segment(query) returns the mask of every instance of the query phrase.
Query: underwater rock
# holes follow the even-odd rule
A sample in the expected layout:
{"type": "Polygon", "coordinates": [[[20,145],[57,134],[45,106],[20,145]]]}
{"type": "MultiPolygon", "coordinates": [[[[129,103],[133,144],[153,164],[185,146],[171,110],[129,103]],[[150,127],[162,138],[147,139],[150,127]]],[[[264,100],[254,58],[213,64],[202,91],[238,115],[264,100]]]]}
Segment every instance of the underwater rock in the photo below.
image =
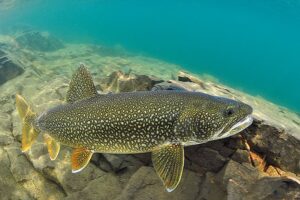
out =
{"type": "Polygon", "coordinates": [[[7,152],[4,148],[0,148],[0,160],[1,158],[0,167],[0,189],[1,199],[5,200],[18,199],[29,199],[27,200],[33,199],[29,194],[24,187],[18,184],[18,183],[13,176],[10,170],[10,160],[8,156],[7,152]]]}
{"type": "Polygon", "coordinates": [[[194,170],[201,171],[218,172],[225,164],[228,159],[227,159],[221,155],[220,155],[218,151],[211,148],[205,147],[199,146],[201,147],[195,146],[194,146],[186,148],[185,154],[187,159],[193,163],[195,165],[197,165],[197,167],[193,167],[194,170]]]}
{"type": "Polygon", "coordinates": [[[118,156],[113,154],[103,154],[103,155],[107,161],[112,167],[114,171],[118,171],[119,170],[122,163],[123,162],[122,155],[118,156]]]}
{"type": "Polygon", "coordinates": [[[247,150],[237,149],[235,153],[231,156],[231,159],[241,164],[244,163],[248,163],[252,162],[250,160],[249,152],[247,150]]]}
{"type": "Polygon", "coordinates": [[[218,181],[215,173],[207,172],[205,175],[205,177],[200,186],[200,191],[198,192],[198,196],[199,195],[197,199],[201,200],[204,199],[211,200],[209,199],[216,200],[220,200],[224,199],[225,200],[227,195],[224,189],[220,183],[218,181]]]}
{"type": "Polygon", "coordinates": [[[225,189],[227,194],[227,199],[244,199],[248,200],[257,199],[289,199],[293,198],[297,199],[300,195],[300,182],[289,178],[283,177],[269,177],[265,174],[260,172],[255,168],[248,164],[240,164],[233,161],[229,161],[227,165],[217,174],[217,181],[219,181],[225,189]]]}
{"type": "Polygon", "coordinates": [[[14,140],[14,138],[12,134],[11,135],[12,123],[11,115],[7,114],[9,113],[4,113],[0,112],[0,146],[5,146],[11,144],[14,140]]]}
{"type": "Polygon", "coordinates": [[[159,178],[157,177],[153,168],[144,166],[138,169],[132,176],[125,187],[122,192],[115,200],[124,200],[155,199],[165,200],[172,199],[197,199],[197,194],[199,190],[199,185],[202,179],[202,177],[195,173],[187,170],[184,171],[181,184],[180,182],[177,189],[170,193],[165,191],[159,178]]]}
{"type": "Polygon", "coordinates": [[[112,73],[100,83],[100,87],[103,91],[108,92],[126,92],[151,90],[155,84],[162,82],[164,81],[155,77],[151,77],[146,75],[128,74],[125,74],[125,73],[121,71],[117,71],[112,73]]]}
{"type": "Polygon", "coordinates": [[[262,123],[258,122],[249,128],[249,132],[245,133],[244,135],[248,142],[252,150],[264,156],[267,163],[272,165],[279,166],[281,169],[292,172],[296,174],[300,174],[300,141],[288,134],[284,131],[262,123]]]}
{"type": "Polygon", "coordinates": [[[19,45],[20,46],[23,48],[27,48],[33,50],[45,52],[58,50],[64,47],[64,44],[53,36],[47,33],[43,33],[36,31],[30,31],[26,32],[22,32],[22,33],[17,35],[15,39],[19,45]]]}
{"type": "Polygon", "coordinates": [[[16,181],[27,191],[31,198],[36,199],[59,199],[64,197],[65,195],[60,189],[53,181],[49,180],[39,172],[33,168],[31,163],[29,159],[27,159],[26,155],[22,154],[17,147],[20,147],[19,143],[13,144],[5,147],[10,163],[10,169],[11,173],[16,181]]]}
{"type": "Polygon", "coordinates": [[[120,183],[117,176],[112,174],[107,174],[105,175],[100,177],[92,180],[88,182],[86,187],[82,190],[81,191],[70,194],[66,199],[65,197],[66,200],[81,199],[86,199],[90,200],[97,199],[104,199],[102,200],[111,199],[115,199],[121,192],[122,191],[120,183]]]}
{"type": "Polygon", "coordinates": [[[227,186],[228,182],[232,182],[232,180],[246,187],[247,185],[252,183],[257,180],[260,176],[262,176],[260,172],[254,167],[250,164],[248,163],[240,164],[232,160],[230,160],[217,175],[218,178],[220,182],[221,183],[225,186],[227,186]]]}
{"type": "Polygon", "coordinates": [[[16,61],[11,60],[11,59],[7,53],[0,49],[0,85],[11,79],[12,79],[21,74],[25,71],[24,70],[16,61]]]}
{"type": "Polygon", "coordinates": [[[295,181],[287,178],[275,177],[264,177],[255,182],[250,188],[251,193],[250,191],[246,196],[241,197],[244,199],[252,200],[253,199],[299,199],[300,197],[300,184],[295,181]]]}

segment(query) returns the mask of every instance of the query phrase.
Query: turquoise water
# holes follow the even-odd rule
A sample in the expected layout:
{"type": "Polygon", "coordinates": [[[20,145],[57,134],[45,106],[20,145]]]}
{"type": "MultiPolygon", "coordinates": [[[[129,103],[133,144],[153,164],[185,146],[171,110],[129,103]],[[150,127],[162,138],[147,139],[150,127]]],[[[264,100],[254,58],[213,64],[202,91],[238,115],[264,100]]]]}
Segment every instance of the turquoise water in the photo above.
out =
{"type": "Polygon", "coordinates": [[[26,24],[41,30],[46,30],[68,42],[84,42],[109,45],[122,45],[128,50],[148,55],[181,65],[186,69],[195,73],[205,73],[213,75],[222,82],[255,95],[260,95],[274,102],[300,112],[300,7],[300,1],[268,0],[230,0],[226,1],[218,0],[169,1],[107,0],[43,0],[27,0],[11,10],[0,11],[0,31],[5,31],[9,27],[20,24],[26,24]]]}

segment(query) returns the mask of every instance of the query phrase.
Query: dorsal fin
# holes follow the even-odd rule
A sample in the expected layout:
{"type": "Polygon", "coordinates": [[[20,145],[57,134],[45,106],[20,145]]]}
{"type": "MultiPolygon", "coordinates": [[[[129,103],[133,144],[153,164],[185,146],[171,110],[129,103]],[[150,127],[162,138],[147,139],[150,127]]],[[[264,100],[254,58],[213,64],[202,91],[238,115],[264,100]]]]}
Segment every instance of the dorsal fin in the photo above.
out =
{"type": "Polygon", "coordinates": [[[67,93],[66,100],[66,102],[71,103],[75,102],[76,101],[92,97],[96,95],[97,91],[93,82],[92,77],[88,70],[87,69],[84,65],[85,64],[80,64],[80,66],[73,75],[71,81],[69,85],[69,89],[67,93]]]}

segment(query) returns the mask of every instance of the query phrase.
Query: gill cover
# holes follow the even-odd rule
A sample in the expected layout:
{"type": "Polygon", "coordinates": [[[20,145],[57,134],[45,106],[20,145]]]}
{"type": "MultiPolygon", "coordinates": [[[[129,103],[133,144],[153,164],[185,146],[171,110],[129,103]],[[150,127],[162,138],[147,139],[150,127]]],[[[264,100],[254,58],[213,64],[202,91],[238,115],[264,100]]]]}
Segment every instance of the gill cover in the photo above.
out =
{"type": "Polygon", "coordinates": [[[23,153],[24,152],[30,149],[32,144],[33,144],[37,137],[39,133],[39,132],[34,126],[34,122],[36,118],[36,113],[33,112],[25,100],[22,96],[17,94],[16,97],[16,107],[18,111],[20,117],[22,121],[22,139],[21,143],[22,145],[21,149],[23,153]]]}

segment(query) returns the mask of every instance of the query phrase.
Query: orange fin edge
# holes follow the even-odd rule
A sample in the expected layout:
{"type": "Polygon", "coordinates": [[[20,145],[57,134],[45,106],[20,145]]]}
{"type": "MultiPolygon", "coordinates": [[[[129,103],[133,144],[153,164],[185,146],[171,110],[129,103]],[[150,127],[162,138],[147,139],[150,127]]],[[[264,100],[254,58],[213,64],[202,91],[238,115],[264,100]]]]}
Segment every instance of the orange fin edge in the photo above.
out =
{"type": "Polygon", "coordinates": [[[71,158],[72,169],[72,173],[76,173],[79,172],[85,168],[89,162],[93,154],[93,151],[91,150],[89,150],[83,147],[81,147],[73,150],[71,158]]]}

